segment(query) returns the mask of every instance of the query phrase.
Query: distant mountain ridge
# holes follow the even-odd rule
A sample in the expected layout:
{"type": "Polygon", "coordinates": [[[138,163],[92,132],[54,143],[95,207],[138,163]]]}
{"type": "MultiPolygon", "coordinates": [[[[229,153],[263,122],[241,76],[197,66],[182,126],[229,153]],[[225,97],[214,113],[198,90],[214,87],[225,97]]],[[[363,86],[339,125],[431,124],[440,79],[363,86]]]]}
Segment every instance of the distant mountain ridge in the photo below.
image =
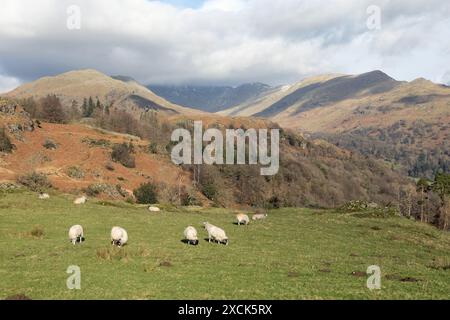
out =
{"type": "Polygon", "coordinates": [[[313,83],[300,88],[294,92],[277,102],[262,112],[255,114],[255,116],[268,117],[274,116],[292,106],[298,106],[298,112],[302,112],[316,108],[332,104],[348,99],[355,98],[372,94],[376,94],[386,92],[391,90],[400,84],[400,83],[380,71],[374,71],[355,76],[341,76],[322,82],[313,83]]]}
{"type": "Polygon", "coordinates": [[[308,133],[350,150],[357,151],[367,156],[373,156],[402,166],[410,176],[433,178],[438,171],[450,172],[450,87],[421,78],[408,82],[396,80],[379,70],[356,75],[325,75],[305,79],[295,84],[283,87],[261,98],[218,112],[226,116],[240,116],[266,118],[284,127],[308,133]]]}
{"type": "Polygon", "coordinates": [[[82,104],[84,99],[91,97],[106,105],[112,105],[117,108],[125,110],[131,113],[139,113],[146,110],[156,110],[170,115],[181,114],[196,114],[200,111],[182,107],[172,103],[157,95],[131,78],[124,76],[119,76],[111,77],[93,69],[86,69],[72,71],[54,76],[43,77],[32,82],[24,84],[4,95],[5,97],[22,99],[31,97],[36,98],[44,97],[51,94],[55,94],[61,101],[63,107],[67,109],[72,107],[75,103],[79,108],[82,104]]]}
{"type": "Polygon", "coordinates": [[[208,112],[217,112],[248,101],[252,101],[273,92],[276,89],[264,83],[248,83],[236,87],[226,86],[192,86],[188,85],[184,86],[162,85],[149,85],[147,86],[151,91],[173,103],[187,107],[199,109],[208,112]]]}

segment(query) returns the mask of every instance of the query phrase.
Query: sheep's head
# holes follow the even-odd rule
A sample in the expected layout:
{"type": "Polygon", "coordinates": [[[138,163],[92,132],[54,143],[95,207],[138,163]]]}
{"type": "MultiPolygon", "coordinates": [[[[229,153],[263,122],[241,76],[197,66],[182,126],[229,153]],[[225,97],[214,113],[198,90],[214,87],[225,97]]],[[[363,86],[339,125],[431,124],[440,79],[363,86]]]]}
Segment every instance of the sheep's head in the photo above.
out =
{"type": "Polygon", "coordinates": [[[206,230],[208,224],[210,223],[208,222],[204,222],[203,225],[206,230]]]}

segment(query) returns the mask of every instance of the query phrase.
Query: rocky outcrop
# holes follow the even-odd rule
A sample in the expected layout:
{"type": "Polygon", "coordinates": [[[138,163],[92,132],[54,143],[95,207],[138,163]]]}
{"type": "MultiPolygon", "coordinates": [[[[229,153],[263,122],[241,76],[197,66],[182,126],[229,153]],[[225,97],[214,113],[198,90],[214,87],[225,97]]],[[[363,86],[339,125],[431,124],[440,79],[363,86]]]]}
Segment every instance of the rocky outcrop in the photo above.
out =
{"type": "Polygon", "coordinates": [[[8,133],[12,134],[15,138],[21,141],[24,139],[22,133],[26,131],[30,132],[35,130],[36,125],[27,112],[20,106],[14,101],[7,99],[0,99],[0,125],[2,125],[7,129],[8,133]]]}

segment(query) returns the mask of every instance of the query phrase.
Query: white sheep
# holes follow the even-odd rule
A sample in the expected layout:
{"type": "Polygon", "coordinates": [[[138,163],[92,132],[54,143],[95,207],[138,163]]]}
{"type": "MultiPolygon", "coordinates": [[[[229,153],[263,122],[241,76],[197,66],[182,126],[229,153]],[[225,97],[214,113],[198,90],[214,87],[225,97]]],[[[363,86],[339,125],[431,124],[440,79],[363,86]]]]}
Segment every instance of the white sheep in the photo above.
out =
{"type": "Polygon", "coordinates": [[[51,196],[47,193],[43,193],[41,192],[38,197],[38,198],[43,200],[45,199],[49,199],[50,197],[51,196]]]}
{"type": "Polygon", "coordinates": [[[259,213],[261,214],[255,214],[252,216],[252,220],[256,221],[257,220],[263,220],[267,218],[269,216],[266,214],[259,213]]]}
{"type": "Polygon", "coordinates": [[[245,224],[243,225],[248,225],[250,221],[249,217],[248,216],[248,215],[241,213],[240,213],[236,215],[236,217],[238,225],[245,224]]]}
{"type": "Polygon", "coordinates": [[[188,244],[194,245],[198,245],[199,241],[198,240],[197,230],[194,227],[190,226],[184,230],[184,237],[188,244]]]}
{"type": "Polygon", "coordinates": [[[151,212],[160,212],[161,211],[160,208],[151,206],[147,209],[151,212]]]}
{"type": "Polygon", "coordinates": [[[210,243],[212,239],[219,243],[223,243],[227,245],[228,245],[229,241],[224,230],[211,224],[207,222],[204,222],[204,227],[205,229],[208,233],[208,239],[210,243]]]}
{"type": "Polygon", "coordinates": [[[84,234],[83,229],[81,225],[75,225],[70,228],[68,233],[70,242],[74,245],[77,243],[81,243],[82,242],[84,238],[84,234]]]}
{"type": "Polygon", "coordinates": [[[83,197],[80,197],[76,199],[75,199],[73,203],[77,205],[84,204],[86,203],[87,199],[87,197],[85,196],[81,196],[83,197]]]}
{"type": "Polygon", "coordinates": [[[111,233],[111,243],[112,245],[116,245],[119,247],[121,247],[127,243],[128,239],[128,235],[126,230],[120,227],[115,226],[115,227],[112,228],[111,233]]]}

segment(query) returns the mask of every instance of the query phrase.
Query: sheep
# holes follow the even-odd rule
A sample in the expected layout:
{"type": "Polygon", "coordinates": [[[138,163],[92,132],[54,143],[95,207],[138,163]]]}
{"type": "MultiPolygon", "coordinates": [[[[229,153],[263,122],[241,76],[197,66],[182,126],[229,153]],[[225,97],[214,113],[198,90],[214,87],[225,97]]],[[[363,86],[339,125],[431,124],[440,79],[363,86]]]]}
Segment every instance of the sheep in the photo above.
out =
{"type": "Polygon", "coordinates": [[[70,242],[74,245],[77,243],[81,243],[84,239],[84,234],[83,229],[81,225],[75,225],[70,228],[68,233],[70,242]]]}
{"type": "Polygon", "coordinates": [[[184,230],[184,237],[188,244],[194,245],[198,245],[199,241],[198,238],[197,231],[194,227],[190,226],[184,230]]]}
{"type": "Polygon", "coordinates": [[[50,197],[50,195],[46,193],[43,193],[41,192],[38,197],[38,198],[43,200],[45,199],[49,199],[50,197]]]}
{"type": "Polygon", "coordinates": [[[236,215],[236,217],[238,225],[245,224],[243,225],[248,225],[250,221],[249,216],[245,214],[240,213],[236,215]]]}
{"type": "Polygon", "coordinates": [[[219,243],[224,243],[222,244],[228,245],[229,241],[228,237],[226,235],[224,230],[211,224],[207,222],[204,222],[204,227],[205,229],[208,233],[208,241],[211,242],[211,240],[215,240],[219,243]]]}
{"type": "Polygon", "coordinates": [[[157,207],[150,206],[148,209],[150,212],[160,212],[161,210],[157,207]]]}
{"type": "Polygon", "coordinates": [[[80,197],[76,199],[75,199],[73,203],[77,205],[84,204],[86,203],[87,199],[87,197],[85,196],[81,196],[83,197],[80,197]]]}
{"type": "Polygon", "coordinates": [[[259,220],[263,220],[267,218],[268,216],[267,214],[257,213],[258,214],[254,214],[252,217],[252,220],[256,221],[259,220]]]}
{"type": "Polygon", "coordinates": [[[119,247],[121,247],[127,243],[128,239],[128,235],[126,230],[120,227],[115,226],[115,227],[112,228],[111,233],[111,243],[112,245],[116,245],[119,247]]]}

